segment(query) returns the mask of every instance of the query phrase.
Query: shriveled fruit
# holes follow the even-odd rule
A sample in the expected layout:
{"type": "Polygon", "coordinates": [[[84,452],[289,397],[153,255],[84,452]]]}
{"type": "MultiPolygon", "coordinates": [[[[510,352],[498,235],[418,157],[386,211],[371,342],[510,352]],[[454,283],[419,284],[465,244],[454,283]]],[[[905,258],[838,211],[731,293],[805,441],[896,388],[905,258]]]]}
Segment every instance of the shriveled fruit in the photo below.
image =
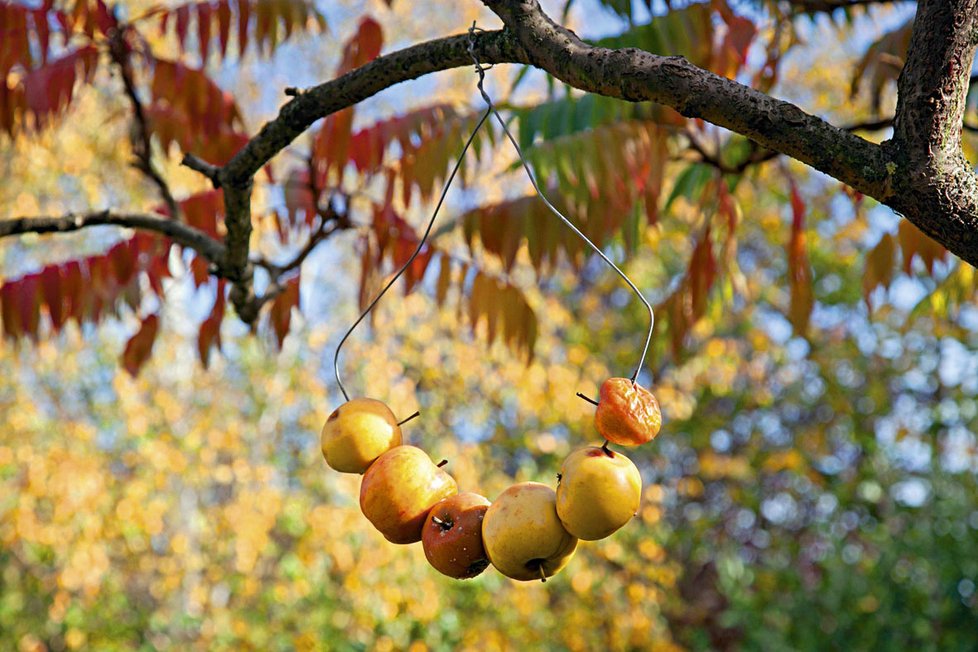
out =
{"type": "Polygon", "coordinates": [[[599,447],[585,447],[572,452],[564,461],[561,468],[561,480],[556,492],[556,508],[558,516],[567,531],[582,540],[596,540],[610,535],[630,520],[638,510],[642,490],[641,477],[635,465],[623,454],[599,447]]]}
{"type": "Polygon", "coordinates": [[[328,465],[337,471],[362,474],[377,457],[402,442],[402,432],[397,420],[387,405],[378,400],[366,398],[355,398],[345,403],[333,411],[323,426],[321,437],[321,450],[328,465]]]}
{"type": "Polygon", "coordinates": [[[472,578],[482,573],[490,564],[483,545],[482,532],[483,519],[490,503],[484,496],[470,492],[463,492],[443,499],[434,505],[428,514],[422,534],[423,549],[430,564],[442,574],[459,579],[472,578]]]}
{"type": "Polygon", "coordinates": [[[595,416],[595,424],[598,431],[609,442],[626,446],[634,446],[649,442],[658,434],[661,424],[661,412],[657,401],[651,392],[626,378],[610,378],[602,384],[595,416]]]}
{"type": "Polygon", "coordinates": [[[360,508],[368,520],[390,541],[399,545],[421,541],[423,527],[429,511],[438,501],[457,492],[457,485],[454,479],[434,463],[425,452],[417,447],[402,445],[385,452],[372,463],[363,476],[360,493],[360,508]]]}

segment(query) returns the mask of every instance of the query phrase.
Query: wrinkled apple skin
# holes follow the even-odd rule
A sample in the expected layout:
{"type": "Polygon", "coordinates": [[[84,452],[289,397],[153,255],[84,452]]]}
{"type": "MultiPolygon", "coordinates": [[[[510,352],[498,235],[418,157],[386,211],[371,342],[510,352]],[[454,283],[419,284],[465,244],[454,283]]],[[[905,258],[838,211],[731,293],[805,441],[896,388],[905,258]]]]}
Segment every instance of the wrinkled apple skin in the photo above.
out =
{"type": "Polygon", "coordinates": [[[482,534],[483,517],[491,503],[484,497],[473,492],[463,492],[440,500],[429,512],[422,534],[423,549],[430,564],[442,574],[458,579],[468,579],[481,574],[490,564],[483,545],[482,534]]]}
{"type": "Polygon", "coordinates": [[[636,466],[623,454],[597,447],[587,447],[572,452],[564,461],[561,468],[561,479],[556,492],[556,507],[558,516],[567,531],[582,540],[597,540],[608,536],[620,528],[634,516],[639,507],[642,489],[641,476],[636,466]]]}
{"type": "Polygon", "coordinates": [[[454,479],[433,463],[425,452],[413,446],[402,445],[391,449],[378,457],[364,474],[361,485],[360,496],[361,510],[370,522],[392,543],[407,544],[420,541],[425,520],[431,508],[440,500],[457,492],[457,485],[454,479]]]}
{"type": "Polygon", "coordinates": [[[483,542],[492,565],[503,574],[515,580],[525,581],[541,579],[541,566],[543,577],[550,577],[566,565],[576,550],[577,538],[566,531],[557,515],[555,491],[544,484],[533,482],[525,482],[508,487],[490,506],[483,521],[483,542]]]}
{"type": "Polygon", "coordinates": [[[325,423],[321,435],[321,450],[328,465],[337,471],[363,474],[376,458],[388,450],[402,443],[402,432],[393,413],[382,401],[366,398],[355,398],[335,409],[325,423]]]}
{"type": "Polygon", "coordinates": [[[611,378],[602,383],[598,404],[595,415],[595,425],[599,433],[609,442],[625,446],[634,446],[649,442],[657,435],[661,426],[661,412],[657,401],[651,392],[626,378],[611,378]]]}

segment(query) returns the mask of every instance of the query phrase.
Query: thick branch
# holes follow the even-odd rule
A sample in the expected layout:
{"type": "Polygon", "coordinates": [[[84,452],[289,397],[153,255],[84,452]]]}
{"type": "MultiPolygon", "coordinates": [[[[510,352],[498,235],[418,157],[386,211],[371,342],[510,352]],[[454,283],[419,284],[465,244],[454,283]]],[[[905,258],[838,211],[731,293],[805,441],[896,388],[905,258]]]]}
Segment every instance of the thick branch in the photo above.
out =
{"type": "Polygon", "coordinates": [[[964,114],[971,70],[975,55],[975,31],[978,24],[978,0],[926,0],[919,3],[904,67],[898,81],[898,99],[894,125],[894,143],[913,158],[935,157],[938,161],[961,151],[960,129],[964,114]]]}
{"type": "Polygon", "coordinates": [[[182,223],[150,214],[132,213],[121,213],[107,210],[92,213],[78,214],[71,213],[57,217],[20,217],[0,221],[0,238],[29,233],[64,233],[99,225],[109,225],[151,231],[166,236],[176,243],[194,250],[219,267],[224,264],[225,250],[223,245],[202,231],[182,223]]]}
{"type": "Polygon", "coordinates": [[[978,0],[925,0],[919,3],[905,65],[898,81],[898,99],[894,123],[893,141],[886,143],[895,165],[893,198],[887,203],[905,215],[929,235],[972,264],[978,264],[978,178],[961,150],[961,134],[972,65],[978,45],[978,0]]]}

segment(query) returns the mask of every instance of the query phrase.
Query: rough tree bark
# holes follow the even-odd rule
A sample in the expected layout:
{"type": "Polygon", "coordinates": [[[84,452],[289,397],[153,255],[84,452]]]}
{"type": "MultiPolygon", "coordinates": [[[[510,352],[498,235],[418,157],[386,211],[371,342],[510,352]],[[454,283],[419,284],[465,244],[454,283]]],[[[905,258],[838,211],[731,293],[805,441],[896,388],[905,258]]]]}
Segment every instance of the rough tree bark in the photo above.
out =
{"type": "MultiPolygon", "coordinates": [[[[892,140],[877,145],[805,112],[798,107],[692,65],[682,57],[660,56],[635,49],[614,50],[591,46],[549,18],[535,0],[482,0],[503,22],[504,30],[476,33],[474,47],[482,63],[523,63],[535,66],[581,90],[632,101],[653,101],[672,107],[685,116],[700,118],[745,136],[767,150],[788,155],[893,208],[967,263],[978,266],[978,180],[960,148],[965,100],[978,41],[978,0],[925,0],[919,3],[906,64],[898,82],[898,100],[892,140]]],[[[227,235],[223,243],[187,228],[162,227],[154,217],[111,214],[114,224],[158,231],[204,254],[214,265],[214,272],[234,283],[230,298],[242,320],[252,323],[268,296],[256,297],[252,288],[254,266],[249,257],[252,182],[261,168],[317,120],[397,84],[430,73],[471,64],[467,35],[429,41],[383,56],[343,76],[310,89],[289,91],[294,96],[227,165],[218,168],[191,156],[184,163],[224,189],[227,235]]],[[[0,237],[32,231],[43,232],[81,228],[90,223],[106,223],[108,212],[82,217],[18,219],[15,224],[0,223],[0,237]]],[[[794,0],[800,12],[868,3],[864,0],[794,0]]]]}

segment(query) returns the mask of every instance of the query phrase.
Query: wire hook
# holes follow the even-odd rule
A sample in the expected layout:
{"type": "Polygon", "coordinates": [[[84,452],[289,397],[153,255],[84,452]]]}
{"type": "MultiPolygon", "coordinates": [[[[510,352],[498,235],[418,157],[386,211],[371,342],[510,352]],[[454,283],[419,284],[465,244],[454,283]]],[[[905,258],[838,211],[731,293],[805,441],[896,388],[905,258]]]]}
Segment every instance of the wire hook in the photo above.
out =
{"type": "Polygon", "coordinates": [[[467,50],[475,65],[478,76],[477,87],[488,108],[496,118],[508,139],[513,146],[530,181],[538,195],[550,211],[554,214],[580,238],[608,265],[620,276],[646,307],[649,314],[649,327],[647,336],[639,362],[630,379],[634,385],[644,364],[650,344],[654,327],[654,312],[652,306],[628,276],[598,247],[550,202],[539,185],[518,143],[509,130],[507,125],[495,107],[490,97],[484,88],[485,70],[475,53],[475,33],[483,31],[474,21],[468,31],[469,39],[467,50]]]}

